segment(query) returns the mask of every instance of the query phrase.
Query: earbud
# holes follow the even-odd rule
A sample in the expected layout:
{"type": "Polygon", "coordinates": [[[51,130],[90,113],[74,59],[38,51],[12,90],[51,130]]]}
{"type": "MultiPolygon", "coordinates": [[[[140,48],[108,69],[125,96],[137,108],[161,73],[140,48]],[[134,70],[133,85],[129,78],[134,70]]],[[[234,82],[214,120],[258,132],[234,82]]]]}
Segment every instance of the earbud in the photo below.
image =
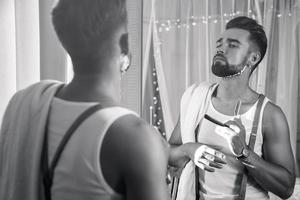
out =
{"type": "Polygon", "coordinates": [[[130,65],[130,59],[128,55],[122,54],[120,59],[121,59],[120,61],[121,65],[120,69],[121,73],[125,73],[129,67],[130,65]]]}

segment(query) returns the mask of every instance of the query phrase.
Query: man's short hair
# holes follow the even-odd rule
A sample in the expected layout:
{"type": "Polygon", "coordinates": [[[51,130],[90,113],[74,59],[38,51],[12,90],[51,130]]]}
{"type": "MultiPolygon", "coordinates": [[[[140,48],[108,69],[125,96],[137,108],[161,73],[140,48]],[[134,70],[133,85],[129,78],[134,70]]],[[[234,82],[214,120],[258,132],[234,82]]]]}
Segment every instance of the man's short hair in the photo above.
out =
{"type": "Polygon", "coordinates": [[[259,62],[253,67],[252,72],[255,69],[264,57],[266,52],[267,46],[267,38],[264,30],[262,26],[255,21],[256,20],[243,16],[239,16],[241,17],[237,17],[229,21],[226,26],[226,30],[229,29],[233,28],[237,28],[245,30],[249,32],[250,34],[249,40],[253,42],[259,49],[261,56],[259,62]]]}
{"type": "Polygon", "coordinates": [[[109,46],[113,39],[117,30],[127,25],[127,21],[126,0],[59,0],[58,4],[54,8],[52,12],[52,20],[54,27],[59,39],[64,47],[70,55],[80,58],[91,58],[97,56],[102,53],[109,51],[109,46]]]}

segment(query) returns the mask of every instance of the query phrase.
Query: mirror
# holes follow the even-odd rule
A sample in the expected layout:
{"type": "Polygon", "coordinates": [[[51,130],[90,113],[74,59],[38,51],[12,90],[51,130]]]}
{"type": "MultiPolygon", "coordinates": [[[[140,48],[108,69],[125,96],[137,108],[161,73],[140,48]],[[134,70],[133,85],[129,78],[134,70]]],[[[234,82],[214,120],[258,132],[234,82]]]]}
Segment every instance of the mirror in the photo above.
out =
{"type": "Polygon", "coordinates": [[[295,60],[297,56],[296,36],[299,32],[299,22],[297,18],[298,3],[294,1],[262,0],[207,0],[203,1],[195,0],[160,0],[143,1],[143,17],[142,44],[143,56],[142,83],[142,117],[158,128],[163,135],[169,138],[179,114],[180,99],[187,86],[204,81],[215,82],[219,80],[211,72],[211,61],[215,52],[216,40],[223,31],[227,22],[234,17],[244,15],[254,19],[264,26],[269,41],[268,52],[258,68],[251,76],[251,87],[258,92],[265,94],[284,109],[291,127],[295,133],[292,137],[294,151],[296,147],[296,134],[299,129],[296,121],[297,117],[297,111],[293,111],[292,105],[297,106],[298,91],[291,85],[298,85],[298,76],[296,72],[298,65],[295,60]],[[288,104],[283,97],[291,96],[293,97],[288,104]],[[296,30],[290,32],[285,30],[296,30]],[[283,66],[292,66],[287,68],[283,66]]]}

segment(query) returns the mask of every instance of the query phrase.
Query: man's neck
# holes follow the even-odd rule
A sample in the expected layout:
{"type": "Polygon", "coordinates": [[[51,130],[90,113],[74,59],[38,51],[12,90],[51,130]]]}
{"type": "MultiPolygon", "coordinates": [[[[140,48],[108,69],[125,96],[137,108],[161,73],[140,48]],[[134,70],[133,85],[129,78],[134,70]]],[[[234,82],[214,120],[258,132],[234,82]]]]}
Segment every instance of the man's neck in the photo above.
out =
{"type": "Polygon", "coordinates": [[[110,79],[107,77],[109,76],[99,75],[81,76],[75,75],[72,81],[56,95],[60,98],[71,101],[94,102],[98,102],[106,104],[118,104],[120,101],[120,84],[112,78],[110,79]]]}
{"type": "Polygon", "coordinates": [[[243,77],[239,77],[237,78],[231,78],[225,79],[227,78],[222,79],[219,84],[216,96],[217,97],[222,100],[227,101],[235,101],[239,99],[247,99],[247,97],[249,93],[251,90],[249,87],[248,82],[247,80],[243,79],[243,77]]]}

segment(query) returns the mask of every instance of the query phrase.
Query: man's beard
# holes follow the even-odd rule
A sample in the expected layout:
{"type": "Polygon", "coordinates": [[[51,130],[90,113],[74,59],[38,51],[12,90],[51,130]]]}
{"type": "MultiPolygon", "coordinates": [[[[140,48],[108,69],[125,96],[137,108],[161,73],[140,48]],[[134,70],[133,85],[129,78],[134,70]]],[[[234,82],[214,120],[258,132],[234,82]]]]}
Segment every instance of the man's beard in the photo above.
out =
{"type": "Polygon", "coordinates": [[[230,65],[228,62],[226,57],[225,57],[221,54],[216,54],[213,59],[212,70],[213,74],[219,77],[226,78],[235,77],[240,75],[245,71],[246,67],[246,57],[245,59],[241,64],[237,65],[230,65]]]}

